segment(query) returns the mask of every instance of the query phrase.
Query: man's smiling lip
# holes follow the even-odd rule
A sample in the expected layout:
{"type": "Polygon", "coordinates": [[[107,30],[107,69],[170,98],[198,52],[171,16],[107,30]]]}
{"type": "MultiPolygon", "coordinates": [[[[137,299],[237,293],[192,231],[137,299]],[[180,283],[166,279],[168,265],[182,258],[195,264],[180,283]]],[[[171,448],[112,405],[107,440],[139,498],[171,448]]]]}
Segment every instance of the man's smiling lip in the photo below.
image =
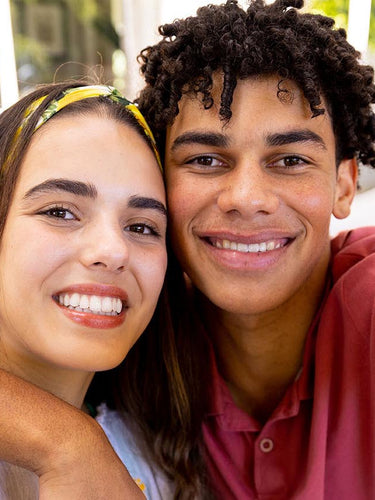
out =
{"type": "Polygon", "coordinates": [[[205,240],[216,248],[225,250],[229,250],[238,252],[243,253],[260,253],[273,251],[286,246],[291,240],[288,238],[281,238],[264,240],[258,243],[245,243],[235,240],[216,238],[209,238],[205,240]]]}
{"type": "Polygon", "coordinates": [[[268,230],[249,234],[240,234],[227,231],[200,231],[195,233],[206,249],[210,258],[222,267],[230,270],[243,272],[260,271],[264,271],[278,264],[287,250],[299,234],[277,230],[268,230]]]}
{"type": "Polygon", "coordinates": [[[235,233],[232,231],[211,231],[194,231],[195,235],[199,238],[204,240],[209,243],[213,244],[218,241],[228,241],[235,244],[252,245],[260,245],[264,243],[273,242],[278,243],[282,246],[284,246],[289,242],[293,240],[297,237],[297,232],[289,232],[276,230],[256,232],[249,234],[239,233],[235,233]]]}

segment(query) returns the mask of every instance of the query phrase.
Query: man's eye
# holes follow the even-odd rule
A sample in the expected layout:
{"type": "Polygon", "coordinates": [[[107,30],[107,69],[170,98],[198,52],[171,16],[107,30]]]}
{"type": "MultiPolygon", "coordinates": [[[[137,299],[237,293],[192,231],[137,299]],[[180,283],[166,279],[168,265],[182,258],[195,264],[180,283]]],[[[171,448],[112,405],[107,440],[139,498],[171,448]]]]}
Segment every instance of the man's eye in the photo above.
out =
{"type": "Polygon", "coordinates": [[[40,213],[42,214],[52,218],[57,218],[67,220],[71,220],[75,219],[75,217],[72,213],[72,212],[68,210],[61,207],[56,207],[48,209],[40,213]]]}
{"type": "Polygon", "coordinates": [[[294,156],[289,156],[291,157],[287,157],[283,160],[286,167],[292,167],[304,163],[304,162],[300,157],[294,156]]]}
{"type": "Polygon", "coordinates": [[[282,168],[287,169],[302,166],[308,165],[309,163],[307,160],[299,156],[288,156],[275,160],[271,162],[270,167],[275,168],[282,168]]]}
{"type": "Polygon", "coordinates": [[[212,156],[199,156],[192,159],[187,162],[188,164],[201,166],[206,167],[219,167],[224,165],[224,162],[212,156]]]}

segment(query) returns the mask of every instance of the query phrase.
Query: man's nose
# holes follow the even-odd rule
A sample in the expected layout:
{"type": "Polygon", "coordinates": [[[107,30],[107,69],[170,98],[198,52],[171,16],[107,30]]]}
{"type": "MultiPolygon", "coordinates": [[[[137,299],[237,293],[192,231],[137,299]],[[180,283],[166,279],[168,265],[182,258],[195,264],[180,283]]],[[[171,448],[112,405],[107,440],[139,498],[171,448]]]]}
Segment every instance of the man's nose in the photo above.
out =
{"type": "Polygon", "coordinates": [[[275,212],[279,205],[279,199],[275,189],[275,181],[267,171],[260,165],[255,162],[251,162],[247,161],[237,165],[232,170],[229,175],[223,177],[223,185],[217,199],[218,206],[224,213],[236,212],[244,216],[259,213],[270,214],[275,212]]]}

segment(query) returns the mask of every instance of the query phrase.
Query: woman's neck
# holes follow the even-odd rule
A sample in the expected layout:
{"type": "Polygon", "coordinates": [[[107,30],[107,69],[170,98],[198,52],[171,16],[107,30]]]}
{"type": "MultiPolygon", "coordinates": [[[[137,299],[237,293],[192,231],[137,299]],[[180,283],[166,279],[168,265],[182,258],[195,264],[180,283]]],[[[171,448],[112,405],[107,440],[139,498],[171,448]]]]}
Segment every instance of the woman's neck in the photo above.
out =
{"type": "Polygon", "coordinates": [[[33,362],[27,361],[23,358],[19,359],[13,352],[10,356],[8,351],[5,355],[0,346],[0,367],[24,379],[53,394],[74,406],[78,408],[82,407],[83,401],[90,383],[93,377],[93,373],[70,370],[44,364],[43,362],[33,362]]]}

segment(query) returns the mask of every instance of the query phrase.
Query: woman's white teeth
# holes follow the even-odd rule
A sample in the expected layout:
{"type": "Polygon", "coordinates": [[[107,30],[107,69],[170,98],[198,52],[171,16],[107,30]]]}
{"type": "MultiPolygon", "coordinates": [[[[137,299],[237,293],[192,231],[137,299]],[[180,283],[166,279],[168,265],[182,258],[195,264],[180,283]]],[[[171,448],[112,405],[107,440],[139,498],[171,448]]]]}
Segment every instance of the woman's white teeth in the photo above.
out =
{"type": "Polygon", "coordinates": [[[123,305],[121,299],[107,296],[102,297],[102,296],[80,294],[76,293],[71,294],[64,293],[59,295],[59,303],[64,306],[78,311],[105,315],[116,315],[121,313],[123,305]]]}
{"type": "Polygon", "coordinates": [[[73,293],[70,298],[70,305],[73,307],[78,307],[80,304],[80,295],[77,293],[73,293]]]}
{"type": "Polygon", "coordinates": [[[82,295],[80,298],[79,303],[79,307],[82,309],[88,309],[89,307],[89,297],[86,295],[82,295]]]}
{"type": "Polygon", "coordinates": [[[247,253],[254,253],[270,251],[279,248],[283,245],[280,242],[272,241],[258,243],[252,244],[238,243],[223,239],[225,240],[217,240],[212,243],[218,248],[228,249],[240,252],[247,253]]]}

